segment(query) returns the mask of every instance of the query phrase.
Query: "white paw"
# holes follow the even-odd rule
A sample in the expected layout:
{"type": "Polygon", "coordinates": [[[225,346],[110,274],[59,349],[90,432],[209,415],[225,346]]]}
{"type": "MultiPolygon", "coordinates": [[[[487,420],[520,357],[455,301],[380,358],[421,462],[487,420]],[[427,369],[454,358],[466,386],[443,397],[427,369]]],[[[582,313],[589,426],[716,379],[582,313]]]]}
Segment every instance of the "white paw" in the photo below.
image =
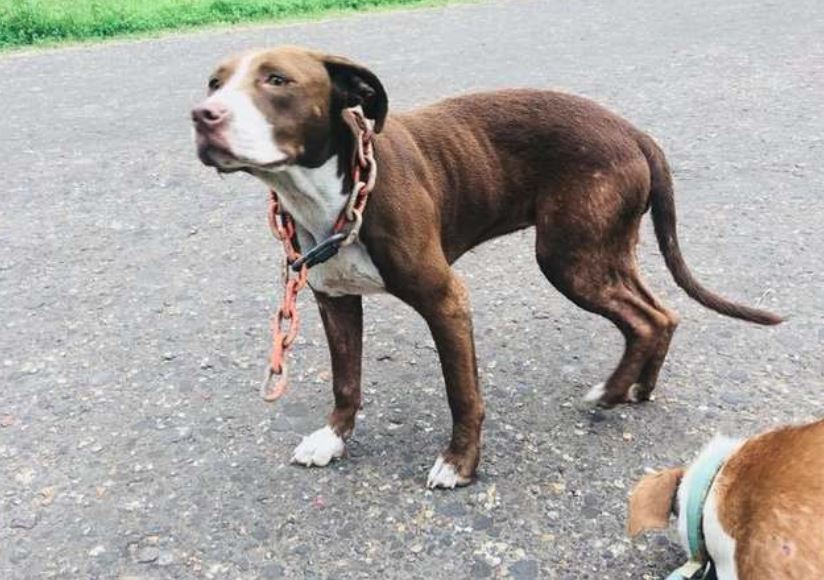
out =
{"type": "Polygon", "coordinates": [[[583,400],[588,403],[598,403],[601,399],[605,393],[605,383],[602,382],[595,385],[590,389],[584,397],[583,400]]]}
{"type": "Polygon", "coordinates": [[[632,403],[637,403],[641,401],[640,397],[639,392],[642,388],[640,383],[635,383],[630,386],[628,391],[627,400],[632,403]]]}
{"type": "Polygon", "coordinates": [[[439,456],[436,461],[429,474],[427,481],[427,487],[431,489],[439,488],[450,489],[470,483],[470,479],[460,475],[455,467],[444,460],[443,456],[439,456]]]}
{"type": "Polygon", "coordinates": [[[344,442],[342,438],[336,434],[332,428],[327,426],[314,432],[303,439],[293,452],[292,462],[308,466],[326,466],[333,459],[342,457],[344,450],[344,442]]]}

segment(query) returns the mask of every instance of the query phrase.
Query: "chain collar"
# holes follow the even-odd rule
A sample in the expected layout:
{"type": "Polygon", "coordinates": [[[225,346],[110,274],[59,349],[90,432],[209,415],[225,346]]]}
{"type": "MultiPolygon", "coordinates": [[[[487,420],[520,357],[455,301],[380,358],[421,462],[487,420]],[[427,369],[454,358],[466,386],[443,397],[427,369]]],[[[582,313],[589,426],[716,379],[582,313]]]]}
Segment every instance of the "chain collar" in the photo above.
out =
{"type": "Polygon", "coordinates": [[[300,291],[307,285],[308,269],[332,258],[342,247],[352,244],[357,240],[363,221],[363,214],[369,195],[374,188],[377,176],[377,166],[374,155],[374,121],[365,117],[361,105],[342,110],[342,118],[353,133],[355,145],[351,162],[351,176],[353,184],[345,206],[333,226],[331,235],[302,254],[299,249],[296,226],[292,217],[281,209],[276,190],[270,190],[270,202],[268,218],[273,235],[282,242],[284,249],[283,285],[284,289],[281,305],[271,319],[272,347],[269,364],[261,390],[261,396],[267,401],[276,401],[288,390],[287,353],[298,334],[299,322],[297,298],[300,291]],[[277,376],[277,380],[272,387],[272,380],[277,376]]]}

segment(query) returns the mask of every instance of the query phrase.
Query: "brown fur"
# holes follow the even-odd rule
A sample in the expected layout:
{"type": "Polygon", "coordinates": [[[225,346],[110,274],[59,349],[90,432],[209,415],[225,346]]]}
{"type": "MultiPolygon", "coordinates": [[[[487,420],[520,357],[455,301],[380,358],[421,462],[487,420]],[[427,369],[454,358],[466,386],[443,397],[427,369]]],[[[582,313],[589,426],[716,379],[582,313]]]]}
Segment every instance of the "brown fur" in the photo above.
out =
{"type": "Polygon", "coordinates": [[[727,463],[716,485],[719,520],[728,534],[736,540],[736,564],[739,577],[754,580],[804,580],[824,577],[824,420],[809,425],[779,429],[748,440],[727,463]]]}
{"type": "MultiPolygon", "coordinates": [[[[802,580],[824,578],[824,420],[802,426],[785,427],[751,438],[741,445],[726,462],[715,479],[713,490],[718,519],[723,529],[735,542],[735,565],[738,578],[750,580],[802,580]]],[[[674,504],[673,500],[684,473],[683,468],[674,468],[644,476],[632,491],[629,506],[628,533],[633,536],[643,531],[666,528],[674,504]]],[[[710,545],[706,547],[711,554],[714,548],[710,545]]]]}
{"type": "MultiPolygon", "coordinates": [[[[314,167],[337,153],[342,174],[351,159],[352,138],[339,116],[342,108],[360,103],[382,130],[374,142],[380,178],[367,206],[361,236],[389,291],[409,304],[425,318],[437,345],[453,417],[453,436],[445,455],[466,479],[472,477],[480,457],[480,431],[485,412],[478,382],[468,296],[464,285],[449,267],[462,254],[486,240],[536,225],[536,258],[547,279],[577,305],[610,319],[626,337],[624,357],[608,380],[600,403],[607,406],[630,401],[630,386],[638,384],[637,399],[650,397],[679,318],[655,298],[641,278],[635,256],[640,220],[651,205],[661,250],[677,282],[699,302],[724,314],[765,324],[778,323],[779,317],[731,303],[701,288],[689,273],[677,246],[671,177],[662,152],[651,139],[624,120],[589,100],[553,91],[510,90],[456,97],[409,113],[387,116],[388,102],[382,85],[373,73],[349,60],[288,46],[259,53],[247,84],[255,102],[276,127],[274,138],[290,152],[291,162],[314,167]],[[291,81],[281,88],[264,85],[260,80],[271,71],[281,73],[291,81]]],[[[336,403],[332,424],[342,435],[350,430],[360,396],[360,299],[332,300],[319,296],[332,354],[336,403]]],[[[202,129],[200,158],[210,164],[208,131],[202,129]]],[[[214,73],[219,82],[232,72],[232,60],[214,73]]]]}
{"type": "Polygon", "coordinates": [[[672,468],[647,475],[638,482],[631,492],[629,504],[627,530],[630,536],[635,536],[644,531],[666,529],[669,524],[670,516],[674,508],[677,490],[684,474],[684,468],[672,468]]]}

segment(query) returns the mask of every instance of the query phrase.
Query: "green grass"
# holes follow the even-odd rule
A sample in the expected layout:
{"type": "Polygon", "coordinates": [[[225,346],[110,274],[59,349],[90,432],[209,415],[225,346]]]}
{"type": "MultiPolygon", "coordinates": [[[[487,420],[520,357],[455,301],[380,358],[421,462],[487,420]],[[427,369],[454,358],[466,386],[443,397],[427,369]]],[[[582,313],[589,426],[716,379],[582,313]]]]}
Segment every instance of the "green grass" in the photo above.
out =
{"type": "Polygon", "coordinates": [[[281,20],[290,18],[314,16],[331,11],[348,11],[382,7],[431,3],[431,0],[0,0],[0,49],[60,42],[102,39],[126,35],[215,24],[281,20]]]}

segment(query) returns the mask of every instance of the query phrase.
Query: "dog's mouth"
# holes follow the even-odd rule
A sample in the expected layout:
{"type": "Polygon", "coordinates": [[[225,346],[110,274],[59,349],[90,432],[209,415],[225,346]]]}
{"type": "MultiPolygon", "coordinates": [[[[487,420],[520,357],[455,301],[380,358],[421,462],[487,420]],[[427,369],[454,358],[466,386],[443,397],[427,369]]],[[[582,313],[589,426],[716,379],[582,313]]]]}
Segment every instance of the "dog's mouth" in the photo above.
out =
{"type": "Polygon", "coordinates": [[[229,173],[239,171],[248,171],[253,170],[265,172],[275,172],[291,164],[292,160],[290,156],[285,156],[278,160],[263,162],[235,153],[226,141],[217,134],[213,133],[205,134],[196,130],[194,135],[198,158],[206,166],[215,168],[219,173],[229,173]]]}
{"type": "Polygon", "coordinates": [[[218,145],[208,144],[202,146],[198,146],[198,156],[201,162],[206,166],[215,168],[219,173],[227,173],[239,171],[252,171],[275,172],[289,165],[290,161],[286,159],[269,163],[259,163],[235,155],[227,149],[218,145]]]}

